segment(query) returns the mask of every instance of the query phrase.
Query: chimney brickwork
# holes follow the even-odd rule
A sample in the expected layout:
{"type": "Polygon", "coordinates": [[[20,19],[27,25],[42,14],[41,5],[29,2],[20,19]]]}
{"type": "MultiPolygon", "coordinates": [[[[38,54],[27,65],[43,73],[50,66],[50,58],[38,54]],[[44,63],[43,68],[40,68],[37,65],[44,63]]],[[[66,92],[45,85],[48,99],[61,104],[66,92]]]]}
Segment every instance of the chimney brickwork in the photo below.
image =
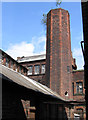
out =
{"type": "Polygon", "coordinates": [[[64,98],[68,99],[71,98],[72,98],[72,66],[71,48],[70,33],[70,26],[69,15],[68,11],[64,10],[65,9],[57,8],[59,9],[54,9],[50,11],[47,15],[47,35],[46,52],[46,85],[51,88],[51,89],[55,91],[64,98]],[[64,94],[67,93],[66,95],[64,94]]]}

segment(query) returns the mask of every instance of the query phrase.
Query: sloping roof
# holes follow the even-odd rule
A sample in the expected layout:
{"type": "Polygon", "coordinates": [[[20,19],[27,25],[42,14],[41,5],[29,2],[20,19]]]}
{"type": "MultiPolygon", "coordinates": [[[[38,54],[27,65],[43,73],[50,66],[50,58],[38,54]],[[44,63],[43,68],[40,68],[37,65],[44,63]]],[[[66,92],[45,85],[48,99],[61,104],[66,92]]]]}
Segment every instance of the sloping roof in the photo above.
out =
{"type": "Polygon", "coordinates": [[[40,55],[36,55],[32,56],[22,57],[16,61],[18,61],[18,63],[25,62],[35,61],[40,60],[46,59],[46,54],[42,54],[40,55]]]}
{"type": "Polygon", "coordinates": [[[0,49],[0,54],[2,59],[3,55],[5,55],[6,58],[6,56],[18,65],[27,70],[28,70],[28,69],[20,64],[14,59],[9,55],[7,53],[0,49]]]}
{"type": "Polygon", "coordinates": [[[64,100],[67,101],[64,99],[59,95],[55,92],[50,89],[44,85],[41,84],[25,76],[9,68],[5,66],[0,64],[0,73],[7,77],[11,80],[19,85],[26,87],[27,89],[31,89],[35,91],[37,91],[44,94],[52,96],[64,101],[64,100]]]}

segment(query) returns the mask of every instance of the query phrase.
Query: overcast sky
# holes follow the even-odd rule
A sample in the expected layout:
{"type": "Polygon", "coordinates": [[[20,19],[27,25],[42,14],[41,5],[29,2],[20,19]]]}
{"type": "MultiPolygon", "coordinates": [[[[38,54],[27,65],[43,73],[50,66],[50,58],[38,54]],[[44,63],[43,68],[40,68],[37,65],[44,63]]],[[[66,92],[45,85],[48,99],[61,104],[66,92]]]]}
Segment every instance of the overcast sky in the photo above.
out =
{"type": "MultiPolygon", "coordinates": [[[[47,14],[50,10],[56,8],[56,3],[54,2],[11,2],[3,2],[2,5],[2,49],[10,55],[15,59],[19,56],[28,56],[36,54],[40,54],[45,53],[46,49],[46,30],[45,26],[41,24],[41,21],[43,13],[47,14]]],[[[61,7],[64,9],[68,10],[70,15],[70,22],[71,40],[71,46],[73,55],[76,59],[76,62],[79,70],[83,68],[83,59],[82,55],[80,42],[83,40],[82,31],[82,18],[81,7],[81,3],[79,2],[62,2],[61,7]]]]}

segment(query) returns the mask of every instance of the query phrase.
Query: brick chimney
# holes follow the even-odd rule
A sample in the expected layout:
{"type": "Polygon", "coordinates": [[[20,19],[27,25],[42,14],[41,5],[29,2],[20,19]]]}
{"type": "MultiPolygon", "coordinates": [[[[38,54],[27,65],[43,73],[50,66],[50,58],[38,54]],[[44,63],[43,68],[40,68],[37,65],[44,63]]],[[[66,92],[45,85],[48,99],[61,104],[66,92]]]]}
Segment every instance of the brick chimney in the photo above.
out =
{"type": "Polygon", "coordinates": [[[69,15],[68,11],[67,11],[63,9],[60,8],[56,9],[52,9],[47,15],[47,34],[46,51],[46,85],[51,88],[51,89],[55,91],[64,98],[68,99],[72,98],[72,65],[71,48],[70,31],[70,24],[69,15]]]}

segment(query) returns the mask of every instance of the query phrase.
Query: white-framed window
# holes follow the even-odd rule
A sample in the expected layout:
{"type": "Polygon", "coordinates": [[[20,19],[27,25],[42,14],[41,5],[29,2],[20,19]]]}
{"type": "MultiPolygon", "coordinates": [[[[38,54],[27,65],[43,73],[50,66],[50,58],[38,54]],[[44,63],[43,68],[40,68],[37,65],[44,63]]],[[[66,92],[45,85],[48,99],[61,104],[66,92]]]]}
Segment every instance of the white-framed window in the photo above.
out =
{"type": "Polygon", "coordinates": [[[76,90],[77,94],[82,94],[83,92],[83,83],[81,82],[76,82],[76,90]]]}
{"type": "Polygon", "coordinates": [[[28,67],[28,72],[27,73],[28,75],[32,75],[32,71],[33,67],[31,66],[28,67]]]}
{"type": "Polygon", "coordinates": [[[40,72],[39,73],[40,69],[40,66],[39,65],[35,65],[34,68],[34,74],[39,74],[40,72]]]}
{"type": "Polygon", "coordinates": [[[45,72],[45,65],[44,63],[41,67],[41,73],[44,74],[45,72]]]}

